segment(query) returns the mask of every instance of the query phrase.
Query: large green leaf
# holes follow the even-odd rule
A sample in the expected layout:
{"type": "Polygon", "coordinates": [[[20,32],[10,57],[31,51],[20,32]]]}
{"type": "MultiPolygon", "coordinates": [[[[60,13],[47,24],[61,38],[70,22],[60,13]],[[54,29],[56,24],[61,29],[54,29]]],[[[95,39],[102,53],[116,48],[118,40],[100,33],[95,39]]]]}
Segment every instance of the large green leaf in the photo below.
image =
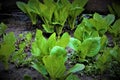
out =
{"type": "Polygon", "coordinates": [[[115,19],[115,16],[111,14],[108,14],[108,15],[104,17],[101,15],[97,13],[95,13],[92,20],[91,18],[90,21],[94,26],[97,30],[98,31],[103,29],[104,31],[105,29],[105,33],[107,31],[108,27],[112,24],[115,19]]]}
{"type": "Polygon", "coordinates": [[[112,32],[116,35],[118,35],[120,32],[119,33],[120,29],[120,19],[116,20],[112,27],[111,33],[112,32]]]}
{"type": "Polygon", "coordinates": [[[68,44],[70,39],[70,36],[67,32],[65,33],[58,39],[57,38],[56,46],[60,46],[65,48],[68,44]]]}
{"type": "Polygon", "coordinates": [[[45,66],[50,76],[50,77],[54,79],[55,78],[61,78],[64,74],[65,70],[64,61],[62,57],[56,58],[58,57],[47,56],[49,57],[44,57],[43,60],[45,66]]]}
{"type": "Polygon", "coordinates": [[[39,4],[40,4],[39,0],[29,0],[28,2],[28,6],[31,8],[32,12],[33,12],[40,15],[41,13],[41,9],[40,11],[39,4]]]}
{"type": "Polygon", "coordinates": [[[37,30],[36,35],[38,47],[40,49],[41,53],[45,55],[45,54],[49,54],[49,50],[47,44],[47,39],[42,35],[42,31],[41,30],[37,30]]]}
{"type": "Polygon", "coordinates": [[[45,66],[38,62],[33,62],[32,65],[32,67],[42,74],[43,76],[44,74],[44,76],[48,74],[45,68],[45,66]]]}
{"type": "Polygon", "coordinates": [[[31,51],[32,55],[37,57],[40,56],[41,52],[39,48],[38,49],[38,45],[35,41],[34,43],[33,41],[31,51]]]}
{"type": "Polygon", "coordinates": [[[13,45],[14,44],[16,40],[15,36],[13,32],[8,33],[10,34],[4,35],[4,43],[7,44],[12,44],[13,45]]]}
{"type": "Polygon", "coordinates": [[[115,20],[115,16],[111,14],[108,14],[107,17],[106,15],[104,19],[107,24],[107,25],[111,25],[114,21],[115,20]]]}
{"type": "Polygon", "coordinates": [[[81,14],[84,10],[84,8],[83,8],[87,2],[89,0],[75,0],[71,3],[70,7],[70,11],[68,19],[68,23],[69,23],[71,29],[74,29],[74,27],[77,16],[81,14]]]}
{"type": "Polygon", "coordinates": [[[59,0],[56,4],[56,8],[54,12],[53,20],[52,24],[56,27],[55,28],[57,35],[59,35],[59,37],[62,32],[62,30],[67,19],[69,10],[69,4],[66,4],[65,6],[64,1],[59,2],[59,0]],[[63,2],[63,3],[62,4],[62,2],[63,2]]]}
{"type": "Polygon", "coordinates": [[[56,42],[56,34],[54,33],[48,38],[47,42],[49,47],[49,51],[51,51],[51,49],[55,46],[56,42]]]}
{"type": "Polygon", "coordinates": [[[57,5],[56,8],[56,10],[54,12],[54,22],[56,23],[60,23],[58,24],[62,25],[62,28],[68,16],[69,5],[65,5],[61,6],[57,5]]]}
{"type": "Polygon", "coordinates": [[[31,20],[33,25],[37,23],[37,19],[36,18],[37,16],[30,7],[31,6],[23,2],[17,1],[16,3],[18,7],[19,8],[25,13],[26,13],[31,20]]]}
{"type": "Polygon", "coordinates": [[[32,55],[37,56],[41,56],[41,57],[45,55],[49,54],[49,48],[47,44],[47,39],[42,35],[42,31],[41,30],[37,30],[36,33],[35,40],[32,44],[32,55]]]}
{"type": "Polygon", "coordinates": [[[78,25],[77,28],[74,33],[74,37],[80,40],[81,41],[83,41],[83,35],[85,31],[85,27],[84,29],[85,26],[84,23],[82,23],[78,25]]]}
{"type": "Polygon", "coordinates": [[[45,3],[41,3],[40,1],[39,6],[40,12],[39,16],[42,17],[43,20],[45,24],[51,24],[53,15],[53,13],[56,7],[54,1],[52,0],[44,0],[43,2],[45,3]]]}
{"type": "Polygon", "coordinates": [[[71,29],[74,29],[75,23],[77,16],[81,14],[81,13],[84,9],[80,7],[76,7],[71,9],[69,14],[68,21],[69,24],[71,29]]]}
{"type": "Polygon", "coordinates": [[[96,12],[93,16],[93,20],[94,19],[97,21],[102,21],[103,19],[102,15],[101,15],[97,13],[96,12]]]}
{"type": "Polygon", "coordinates": [[[47,56],[43,57],[43,62],[49,74],[52,79],[58,78],[62,78],[60,77],[64,76],[65,71],[66,69],[64,63],[65,65],[65,60],[66,58],[65,54],[66,52],[64,48],[56,46],[57,47],[53,47],[53,49],[51,51],[49,56],[47,56]]]}
{"type": "Polygon", "coordinates": [[[69,69],[68,74],[70,73],[74,73],[82,70],[85,68],[85,65],[81,64],[77,64],[75,65],[71,68],[69,69]]]}
{"type": "Polygon", "coordinates": [[[120,62],[120,57],[119,59],[120,55],[120,50],[119,46],[116,45],[113,49],[110,50],[110,54],[113,58],[114,59],[119,62],[120,62]]]}
{"type": "Polygon", "coordinates": [[[101,49],[103,49],[107,46],[108,42],[108,40],[107,36],[103,35],[101,38],[101,43],[100,43],[101,45],[101,49]]]}
{"type": "Polygon", "coordinates": [[[51,51],[50,54],[52,56],[56,56],[57,57],[61,56],[66,57],[66,50],[62,47],[58,46],[54,46],[51,51]]]}
{"type": "Polygon", "coordinates": [[[17,1],[19,2],[16,2],[18,8],[19,8],[25,13],[27,13],[26,6],[27,4],[23,2],[17,1]]]}
{"type": "Polygon", "coordinates": [[[81,41],[75,38],[70,38],[70,43],[69,41],[68,47],[72,48],[73,50],[78,51],[81,45],[81,41]]]}
{"type": "Polygon", "coordinates": [[[68,5],[69,4],[70,6],[70,1],[68,0],[58,0],[59,3],[63,5],[68,5]]]}
{"type": "Polygon", "coordinates": [[[89,38],[83,41],[82,45],[81,43],[81,49],[80,47],[81,51],[81,57],[84,58],[87,56],[90,57],[96,56],[94,55],[98,54],[98,53],[100,49],[100,45],[101,47],[100,42],[100,37],[96,37],[92,38],[89,38]]]}
{"type": "Polygon", "coordinates": [[[73,6],[80,7],[84,7],[88,1],[89,0],[74,0],[72,3],[73,6]]]}
{"type": "Polygon", "coordinates": [[[54,25],[51,25],[46,23],[42,25],[44,29],[47,33],[53,33],[54,31],[54,25]]]}

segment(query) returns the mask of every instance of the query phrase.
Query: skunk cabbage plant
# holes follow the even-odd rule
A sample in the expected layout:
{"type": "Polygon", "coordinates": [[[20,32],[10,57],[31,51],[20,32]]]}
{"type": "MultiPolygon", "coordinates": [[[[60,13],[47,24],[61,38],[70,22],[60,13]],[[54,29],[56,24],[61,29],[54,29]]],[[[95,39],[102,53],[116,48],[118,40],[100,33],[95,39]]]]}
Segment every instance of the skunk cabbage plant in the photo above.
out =
{"type": "Polygon", "coordinates": [[[31,6],[30,3],[27,4],[23,2],[17,1],[19,2],[16,2],[17,5],[19,9],[23,11],[30,19],[31,20],[33,25],[35,25],[37,22],[37,14],[34,13],[30,7],[31,6]]]}
{"type": "Polygon", "coordinates": [[[88,0],[73,0],[73,2],[72,3],[68,3],[70,4],[70,8],[69,13],[68,22],[70,26],[71,29],[74,29],[75,24],[77,16],[79,16],[84,10],[84,8],[83,7],[87,4],[88,0]]]}
{"type": "Polygon", "coordinates": [[[38,30],[37,29],[35,40],[32,44],[32,56],[36,57],[36,60],[33,62],[31,63],[33,64],[32,67],[36,69],[39,72],[47,79],[48,79],[47,75],[48,73],[50,77],[52,80],[56,80],[58,79],[63,80],[67,79],[65,78],[72,73],[74,73],[83,69],[84,69],[85,66],[82,64],[77,64],[71,68],[67,71],[66,70],[65,63],[67,60],[67,53],[65,49],[68,44],[70,37],[68,34],[69,33],[65,33],[59,38],[57,38],[55,33],[54,33],[47,39],[42,35],[42,31],[38,30]]]}

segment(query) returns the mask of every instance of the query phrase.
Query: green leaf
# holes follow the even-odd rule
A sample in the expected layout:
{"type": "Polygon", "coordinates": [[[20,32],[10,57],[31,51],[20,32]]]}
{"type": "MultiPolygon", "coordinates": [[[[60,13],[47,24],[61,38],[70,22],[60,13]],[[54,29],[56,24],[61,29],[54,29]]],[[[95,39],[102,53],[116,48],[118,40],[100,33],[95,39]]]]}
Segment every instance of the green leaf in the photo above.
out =
{"type": "Polygon", "coordinates": [[[15,36],[13,32],[8,33],[6,36],[5,34],[3,40],[4,38],[4,43],[7,44],[12,44],[13,45],[14,44],[16,40],[15,36]]]}
{"type": "Polygon", "coordinates": [[[101,36],[107,31],[109,26],[111,26],[108,24],[111,24],[113,20],[108,20],[111,19],[110,15],[106,16],[108,17],[103,17],[103,16],[97,13],[96,12],[93,16],[93,18],[89,19],[89,22],[93,25],[93,29],[99,32],[100,37],[101,36]]]}
{"type": "Polygon", "coordinates": [[[83,7],[87,4],[88,0],[75,0],[71,3],[75,6],[83,7]]]}
{"type": "Polygon", "coordinates": [[[27,42],[28,42],[29,44],[32,39],[32,34],[30,32],[26,34],[25,37],[27,42]]]}
{"type": "Polygon", "coordinates": [[[38,0],[29,0],[28,3],[28,5],[32,11],[33,12],[37,14],[41,14],[41,11],[39,7],[40,1],[38,0]]]}
{"type": "Polygon", "coordinates": [[[16,3],[18,8],[28,15],[28,16],[31,20],[33,25],[37,23],[37,19],[36,18],[37,16],[33,11],[30,6],[30,3],[29,5],[23,2],[17,1],[16,3]]]}
{"type": "Polygon", "coordinates": [[[49,5],[53,3],[55,1],[53,0],[45,0],[43,1],[45,5],[49,5]]]}
{"type": "Polygon", "coordinates": [[[48,38],[47,42],[49,47],[49,51],[51,51],[51,49],[55,46],[56,42],[56,34],[54,33],[48,38]]]}
{"type": "Polygon", "coordinates": [[[112,31],[110,32],[112,32],[116,35],[118,35],[120,32],[119,33],[120,29],[120,26],[119,28],[120,24],[120,19],[119,19],[117,20],[116,20],[112,27],[112,31]]]}
{"type": "Polygon", "coordinates": [[[18,8],[19,8],[25,13],[27,13],[26,6],[26,5],[28,5],[23,2],[17,1],[16,3],[18,8]]]}
{"type": "Polygon", "coordinates": [[[50,22],[52,19],[53,13],[55,9],[55,6],[53,5],[51,5],[50,11],[49,8],[50,7],[49,5],[45,11],[44,11],[42,15],[43,15],[44,18],[50,22]],[[48,13],[49,13],[49,14],[48,15],[48,13]]]}
{"type": "Polygon", "coordinates": [[[107,30],[110,25],[112,24],[115,19],[115,16],[111,14],[108,14],[108,15],[104,17],[97,13],[95,13],[92,20],[91,18],[90,21],[93,25],[98,32],[99,30],[99,33],[103,35],[107,30]]]}
{"type": "Polygon", "coordinates": [[[92,34],[91,32],[90,37],[99,37],[99,35],[98,31],[92,31],[92,34]]]}
{"type": "Polygon", "coordinates": [[[74,27],[77,16],[81,14],[84,10],[84,8],[83,8],[87,2],[89,0],[76,0],[72,1],[72,2],[70,6],[70,10],[68,11],[70,11],[68,19],[68,23],[69,23],[71,29],[74,29],[74,27]]]}
{"type": "Polygon", "coordinates": [[[109,14],[103,19],[106,21],[107,25],[111,25],[114,21],[115,20],[115,16],[113,14],[109,14]]]}
{"type": "Polygon", "coordinates": [[[120,55],[120,49],[117,45],[112,49],[110,50],[110,54],[113,58],[114,59],[119,62],[120,62],[120,57],[119,59],[120,55]]]}
{"type": "Polygon", "coordinates": [[[43,26],[44,30],[48,33],[53,33],[54,31],[54,26],[52,25],[46,24],[41,25],[43,26]]]}
{"type": "Polygon", "coordinates": [[[64,53],[65,51],[65,49],[61,47],[56,47],[58,46],[54,47],[51,51],[49,56],[47,56],[43,57],[43,62],[49,74],[52,79],[61,78],[63,76],[64,76],[65,71],[66,69],[64,63],[65,65],[65,61],[66,57],[64,53]]]}
{"type": "Polygon", "coordinates": [[[85,27],[83,23],[82,23],[78,25],[74,33],[74,37],[80,40],[81,41],[83,41],[83,35],[85,30],[84,27],[85,27]]]}
{"type": "Polygon", "coordinates": [[[62,24],[62,28],[68,16],[69,5],[65,5],[67,6],[63,5],[62,7],[58,5],[57,4],[56,10],[54,12],[54,16],[55,20],[54,21],[60,24],[61,26],[62,24]]]}
{"type": "Polygon", "coordinates": [[[39,48],[38,47],[37,43],[35,42],[33,42],[32,45],[31,53],[32,55],[37,57],[41,55],[41,52],[39,48]]]}
{"type": "Polygon", "coordinates": [[[69,69],[68,74],[77,72],[83,70],[85,67],[85,65],[81,64],[77,64],[75,65],[71,68],[69,69]]]}
{"type": "Polygon", "coordinates": [[[50,77],[54,79],[55,78],[61,78],[64,74],[65,70],[64,61],[62,57],[57,58],[55,57],[47,56],[49,57],[44,57],[43,60],[45,66],[50,76],[50,77]]]}
{"type": "Polygon", "coordinates": [[[101,43],[100,41],[101,47],[101,49],[103,49],[107,46],[108,42],[108,40],[107,36],[103,35],[101,38],[101,43]]]}
{"type": "Polygon", "coordinates": [[[43,76],[44,74],[44,76],[48,74],[46,69],[45,66],[38,62],[33,62],[32,65],[32,67],[42,74],[43,76]]]}
{"type": "Polygon", "coordinates": [[[41,53],[42,56],[47,54],[49,54],[49,47],[47,46],[47,41],[46,38],[42,35],[42,31],[41,30],[38,30],[36,31],[35,43],[33,43],[33,49],[35,51],[35,48],[36,48],[36,51],[39,51],[37,52],[39,54],[41,53]],[[37,45],[37,48],[36,48],[37,45]],[[38,49],[40,49],[38,50],[38,49]],[[41,52],[39,53],[39,52],[41,52]]]}
{"type": "Polygon", "coordinates": [[[84,9],[80,7],[75,8],[71,9],[69,14],[68,21],[69,24],[71,29],[74,29],[76,19],[79,14],[80,16],[80,12],[81,14],[83,10],[84,12],[84,9]]]}
{"type": "Polygon", "coordinates": [[[96,13],[93,15],[93,19],[97,20],[95,21],[99,21],[103,20],[103,18],[100,14],[96,13]]]}
{"type": "Polygon", "coordinates": [[[60,46],[64,48],[68,45],[70,37],[70,36],[67,32],[63,34],[61,38],[57,40],[56,45],[56,46],[60,46]]]}
{"type": "Polygon", "coordinates": [[[89,38],[83,41],[82,45],[81,43],[81,49],[80,47],[81,51],[81,54],[80,54],[82,58],[85,58],[86,56],[91,57],[96,56],[94,55],[98,54],[98,53],[100,49],[100,45],[101,47],[100,42],[100,37],[95,37],[93,38],[89,38]]]}
{"type": "Polygon", "coordinates": [[[81,41],[75,38],[70,38],[70,41],[68,45],[69,47],[76,51],[78,51],[81,45],[81,41]]]}
{"type": "MultiPolygon", "coordinates": [[[[65,62],[65,57],[60,55],[64,53],[60,53],[63,52],[64,52],[64,51],[52,53],[54,51],[50,50],[52,51],[50,55],[48,56],[43,57],[43,62],[49,74],[52,79],[59,78],[61,78],[63,75],[66,69],[64,64],[65,62]],[[61,54],[57,56],[53,56],[56,55],[59,54],[61,54]]],[[[57,51],[58,51],[58,50],[57,49],[57,51]]]]}
{"type": "Polygon", "coordinates": [[[62,31],[63,28],[68,16],[69,8],[69,4],[63,5],[65,4],[60,3],[56,3],[56,8],[54,12],[53,20],[52,24],[54,24],[57,35],[60,35],[62,31]]]}
{"type": "Polygon", "coordinates": [[[80,80],[77,75],[70,74],[65,80],[80,80]]]}
{"type": "Polygon", "coordinates": [[[52,56],[56,56],[56,57],[61,56],[65,57],[64,56],[66,57],[66,50],[62,47],[58,46],[54,46],[51,51],[50,54],[52,56]]]}
{"type": "Polygon", "coordinates": [[[70,1],[66,0],[59,0],[58,3],[64,5],[68,5],[69,4],[70,6],[70,1]]]}

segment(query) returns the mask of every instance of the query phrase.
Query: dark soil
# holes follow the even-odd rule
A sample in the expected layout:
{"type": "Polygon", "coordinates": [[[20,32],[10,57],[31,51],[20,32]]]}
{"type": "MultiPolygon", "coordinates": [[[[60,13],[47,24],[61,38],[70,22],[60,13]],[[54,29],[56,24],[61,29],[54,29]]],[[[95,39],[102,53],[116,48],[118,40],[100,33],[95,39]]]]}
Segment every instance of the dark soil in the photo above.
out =
{"type": "Polygon", "coordinates": [[[0,63],[0,80],[24,80],[24,75],[28,75],[32,77],[33,80],[43,80],[45,79],[41,76],[43,75],[40,75],[37,71],[30,67],[25,67],[17,68],[14,64],[10,64],[9,66],[9,70],[7,71],[4,70],[4,66],[0,63]]]}

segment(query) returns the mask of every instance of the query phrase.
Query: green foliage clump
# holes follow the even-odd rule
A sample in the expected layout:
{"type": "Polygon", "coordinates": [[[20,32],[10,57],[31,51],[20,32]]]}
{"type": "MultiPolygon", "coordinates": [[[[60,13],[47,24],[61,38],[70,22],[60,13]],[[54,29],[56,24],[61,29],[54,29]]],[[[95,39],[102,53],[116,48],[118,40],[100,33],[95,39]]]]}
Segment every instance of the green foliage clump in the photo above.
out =
{"type": "Polygon", "coordinates": [[[7,26],[3,23],[1,21],[0,28],[0,37],[3,33],[4,35],[4,33],[7,28],[7,26]]]}
{"type": "Polygon", "coordinates": [[[64,25],[68,18],[68,22],[69,24],[71,29],[75,29],[74,28],[75,21],[77,16],[81,14],[84,9],[83,7],[84,7],[88,0],[80,0],[82,1],[75,0],[71,3],[67,0],[57,0],[56,2],[53,0],[43,0],[43,2],[41,2],[38,0],[29,0],[27,4],[23,3],[24,2],[19,2],[18,0],[17,5],[24,13],[25,13],[29,16],[33,24],[36,24],[36,15],[37,15],[41,18],[44,23],[43,25],[42,25],[45,31],[49,33],[53,33],[54,31],[58,34],[56,35],[60,35],[64,26],[64,25]]]}
{"type": "Polygon", "coordinates": [[[8,70],[9,66],[9,63],[8,62],[10,57],[13,52],[14,54],[15,48],[15,43],[16,39],[14,33],[12,32],[9,33],[3,36],[3,39],[0,43],[0,61],[2,61],[5,67],[5,70],[8,70]]]}
{"type": "Polygon", "coordinates": [[[29,4],[27,4],[23,2],[18,2],[16,3],[19,9],[20,8],[23,12],[27,14],[27,15],[31,20],[33,25],[35,25],[37,22],[37,15],[34,13],[33,12],[31,8],[29,7],[31,6],[29,2],[27,3],[29,4]]]}
{"type": "Polygon", "coordinates": [[[108,5],[108,10],[109,8],[110,13],[116,15],[117,18],[120,18],[120,9],[119,11],[120,7],[119,3],[112,3],[112,5],[108,5]]]}
{"type": "Polygon", "coordinates": [[[69,43],[68,46],[74,50],[75,50],[75,55],[77,52],[77,57],[76,62],[82,63],[86,66],[85,68],[85,72],[90,73],[95,72],[93,73],[98,73],[102,74],[104,71],[108,69],[108,67],[112,60],[110,53],[110,49],[107,47],[108,43],[108,39],[106,35],[105,34],[105,33],[110,30],[109,29],[112,25],[113,21],[115,20],[115,16],[110,14],[109,14],[106,16],[101,16],[100,14],[96,13],[93,16],[93,18],[84,18],[82,22],[78,25],[74,33],[74,38],[71,38],[69,43]],[[107,64],[109,65],[104,65],[107,64]]]}
{"type": "Polygon", "coordinates": [[[16,45],[17,49],[14,53],[13,53],[10,61],[14,63],[17,67],[24,66],[29,66],[31,64],[32,58],[29,53],[29,56],[28,54],[29,50],[30,50],[32,39],[32,34],[30,33],[26,33],[28,34],[20,34],[16,43],[17,47],[16,45]],[[28,51],[26,51],[27,49],[28,51]]]}
{"type": "Polygon", "coordinates": [[[67,71],[66,70],[65,63],[67,60],[67,53],[65,49],[69,41],[70,37],[68,33],[64,33],[60,38],[57,38],[55,33],[54,33],[47,39],[42,35],[42,31],[38,30],[37,29],[35,40],[32,44],[32,56],[33,56],[37,59],[31,63],[33,64],[32,67],[34,68],[39,72],[47,79],[48,79],[47,75],[49,74],[50,78],[54,80],[58,80],[57,79],[61,80],[65,80],[68,75],[72,73],[74,73],[83,69],[84,69],[84,65],[82,64],[77,64],[71,68],[67,71]]]}

